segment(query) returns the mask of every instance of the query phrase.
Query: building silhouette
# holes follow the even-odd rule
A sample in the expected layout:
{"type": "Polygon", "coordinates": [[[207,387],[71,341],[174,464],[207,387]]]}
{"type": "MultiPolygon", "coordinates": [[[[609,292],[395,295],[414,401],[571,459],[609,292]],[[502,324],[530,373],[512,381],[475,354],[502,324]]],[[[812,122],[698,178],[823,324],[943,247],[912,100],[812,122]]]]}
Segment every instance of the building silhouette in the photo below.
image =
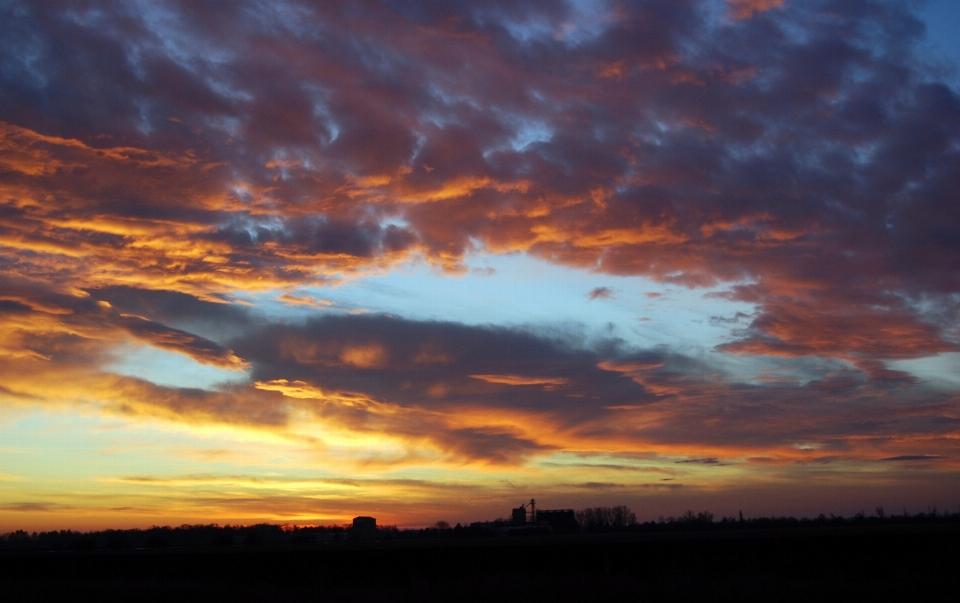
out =
{"type": "Polygon", "coordinates": [[[512,523],[518,525],[522,525],[527,523],[527,512],[525,506],[521,505],[521,506],[512,510],[512,514],[511,519],[512,523]]]}
{"type": "Polygon", "coordinates": [[[368,516],[358,516],[353,519],[353,524],[352,528],[355,533],[359,535],[372,534],[376,532],[377,528],[376,519],[368,516]]]}
{"type": "Polygon", "coordinates": [[[474,522],[470,524],[471,529],[491,532],[501,536],[530,536],[554,533],[579,533],[579,526],[573,509],[541,510],[536,509],[536,500],[531,498],[530,502],[511,509],[510,520],[504,520],[474,522]]]}
{"type": "Polygon", "coordinates": [[[541,510],[537,512],[537,519],[538,523],[545,523],[549,525],[553,533],[574,533],[579,531],[579,526],[573,509],[563,509],[559,510],[541,510]]]}

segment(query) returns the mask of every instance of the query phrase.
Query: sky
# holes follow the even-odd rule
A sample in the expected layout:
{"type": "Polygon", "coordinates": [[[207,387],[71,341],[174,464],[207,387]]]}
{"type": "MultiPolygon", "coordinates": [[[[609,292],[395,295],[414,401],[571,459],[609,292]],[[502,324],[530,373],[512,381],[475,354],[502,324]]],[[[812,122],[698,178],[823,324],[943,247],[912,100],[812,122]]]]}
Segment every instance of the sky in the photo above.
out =
{"type": "Polygon", "coordinates": [[[400,528],[494,519],[533,497],[541,508],[629,505],[643,521],[708,509],[718,517],[927,511],[960,507],[960,36],[960,5],[952,1],[800,0],[220,1],[176,0],[7,2],[0,3],[0,403],[0,531],[140,527],[194,523],[331,525],[365,514],[400,528]]]}

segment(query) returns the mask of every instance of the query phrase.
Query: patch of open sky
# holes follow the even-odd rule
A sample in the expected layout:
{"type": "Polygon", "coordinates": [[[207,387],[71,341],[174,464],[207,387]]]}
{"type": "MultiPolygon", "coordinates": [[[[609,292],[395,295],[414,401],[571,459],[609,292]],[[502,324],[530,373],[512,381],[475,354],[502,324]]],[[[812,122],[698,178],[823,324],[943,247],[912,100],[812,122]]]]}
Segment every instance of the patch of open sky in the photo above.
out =
{"type": "Polygon", "coordinates": [[[243,371],[233,371],[199,363],[184,355],[158,349],[150,346],[138,344],[129,344],[116,354],[117,358],[114,362],[104,366],[103,370],[114,374],[146,380],[161,386],[180,388],[215,389],[220,385],[247,381],[247,373],[243,371]]]}
{"type": "Polygon", "coordinates": [[[616,19],[615,14],[610,9],[610,3],[605,0],[568,0],[573,9],[572,17],[561,25],[559,36],[568,46],[578,46],[595,39],[602,35],[616,19]]]}
{"type": "Polygon", "coordinates": [[[259,216],[255,219],[251,218],[244,220],[241,226],[250,236],[252,241],[256,243],[260,242],[260,237],[264,230],[273,233],[281,233],[286,230],[286,226],[281,218],[277,216],[259,216]]]}
{"type": "Polygon", "coordinates": [[[729,35],[729,31],[722,28],[732,26],[730,20],[726,18],[727,0],[713,0],[699,3],[697,7],[698,13],[702,20],[702,25],[698,27],[692,27],[687,30],[674,32],[674,43],[682,61],[688,64],[695,64],[705,59],[708,63],[715,58],[714,53],[718,38],[722,41],[725,34],[729,35]]]}
{"type": "Polygon", "coordinates": [[[112,14],[99,8],[86,6],[86,3],[82,4],[78,3],[72,9],[64,11],[64,16],[73,21],[75,24],[85,28],[92,28],[103,29],[112,14]]]}
{"type": "Polygon", "coordinates": [[[436,127],[442,129],[450,125],[465,125],[457,111],[466,107],[479,112],[483,111],[480,105],[474,98],[464,94],[455,95],[449,94],[436,84],[430,84],[430,96],[437,101],[431,108],[423,110],[420,114],[421,121],[431,124],[436,127]]]}
{"type": "MultiPolygon", "coordinates": [[[[632,345],[645,348],[666,343],[680,353],[708,350],[725,341],[731,329],[728,325],[711,321],[711,317],[753,313],[754,308],[748,304],[704,297],[706,293],[724,290],[720,287],[708,289],[689,289],[661,284],[642,277],[609,275],[571,269],[521,254],[503,255],[477,254],[467,258],[468,272],[460,277],[441,274],[423,264],[407,265],[385,274],[350,280],[336,287],[316,287],[299,290],[307,299],[326,300],[325,310],[382,312],[413,320],[452,321],[472,325],[491,324],[509,326],[555,327],[559,325],[582,325],[591,333],[620,337],[632,345]]],[[[270,298],[259,295],[247,297],[262,311],[276,318],[310,315],[310,309],[293,308],[277,300],[279,293],[270,298]]]]}
{"type": "Polygon", "coordinates": [[[810,43],[813,35],[821,31],[821,28],[829,25],[831,20],[837,17],[821,10],[818,5],[812,3],[792,2],[787,8],[796,16],[791,19],[782,18],[777,20],[776,25],[785,36],[788,42],[796,46],[804,46],[810,43]]]}
{"type": "MultiPolygon", "coordinates": [[[[17,49],[9,51],[11,58],[19,59],[25,73],[29,77],[36,88],[46,88],[51,80],[42,67],[45,50],[43,41],[33,33],[32,35],[18,37],[17,49]]],[[[4,70],[4,76],[9,77],[6,72],[7,66],[4,70]]]]}
{"type": "Polygon", "coordinates": [[[871,143],[869,144],[853,145],[849,147],[850,154],[854,161],[857,165],[864,166],[872,162],[879,146],[877,143],[871,143]]]}
{"type": "Polygon", "coordinates": [[[514,131],[514,135],[510,142],[510,146],[517,152],[522,151],[531,144],[539,142],[549,142],[552,138],[554,133],[552,129],[545,121],[541,120],[522,118],[519,122],[514,131]]]}
{"type": "Polygon", "coordinates": [[[888,368],[907,372],[928,384],[932,386],[948,390],[960,390],[960,353],[942,353],[930,357],[914,359],[892,361],[888,363],[888,368]]]}
{"type": "Polygon", "coordinates": [[[207,86],[219,95],[229,98],[246,101],[252,100],[252,95],[236,88],[231,85],[232,73],[226,73],[221,77],[216,77],[218,67],[229,63],[235,59],[236,54],[232,49],[211,43],[206,39],[185,31],[179,15],[153,2],[138,2],[138,14],[142,17],[146,26],[155,36],[154,40],[144,39],[132,40],[127,52],[128,60],[138,72],[141,55],[160,54],[176,63],[182,68],[203,78],[207,86]]]}
{"type": "Polygon", "coordinates": [[[556,31],[555,25],[547,19],[541,18],[536,19],[532,19],[522,22],[503,21],[502,25],[514,39],[525,44],[538,39],[552,39],[556,31]]]}
{"type": "Polygon", "coordinates": [[[651,118],[638,125],[634,130],[634,136],[646,143],[656,146],[662,146],[664,139],[663,135],[669,133],[670,129],[666,124],[659,120],[651,118]]]}
{"type": "MultiPolygon", "coordinates": [[[[124,42],[124,52],[126,60],[138,77],[142,78],[146,75],[141,65],[142,50],[150,45],[146,41],[127,38],[122,34],[126,32],[118,32],[114,26],[117,20],[114,14],[106,12],[98,8],[83,8],[76,6],[71,10],[65,11],[64,16],[72,20],[74,24],[83,28],[95,31],[100,35],[108,32],[117,39],[124,42]]],[[[149,12],[148,8],[142,6],[135,12],[146,20],[149,12]]]]}
{"type": "Polygon", "coordinates": [[[280,37],[288,37],[291,32],[299,37],[308,37],[312,39],[322,39],[323,24],[312,18],[314,11],[309,8],[298,3],[280,2],[261,2],[246,5],[244,9],[255,21],[254,29],[259,32],[269,32],[280,37]]]}
{"type": "Polygon", "coordinates": [[[773,156],[778,150],[780,145],[777,144],[775,137],[771,134],[766,135],[748,143],[727,142],[725,146],[726,156],[732,159],[745,162],[752,161],[758,158],[767,158],[773,156]]]}
{"type": "MultiPolygon", "coordinates": [[[[202,51],[191,54],[183,52],[166,37],[169,33],[159,34],[162,41],[160,46],[139,40],[128,45],[126,55],[127,61],[131,68],[141,79],[147,75],[142,65],[144,58],[157,54],[162,54],[177,64],[181,68],[203,80],[204,84],[217,95],[227,99],[249,103],[254,98],[252,94],[235,86],[233,80],[233,72],[219,70],[220,67],[230,62],[234,57],[233,53],[207,44],[202,51]]],[[[198,41],[186,36],[179,36],[179,42],[195,49],[198,41]]]]}
{"type": "Polygon", "coordinates": [[[240,137],[243,131],[243,123],[240,118],[223,115],[213,115],[207,117],[205,121],[211,129],[226,133],[230,137],[235,139],[240,137]]]}
{"type": "Polygon", "coordinates": [[[300,86],[309,96],[313,104],[313,116],[320,119],[324,124],[330,134],[327,144],[332,143],[339,135],[341,129],[329,107],[329,95],[327,90],[315,84],[309,83],[304,83],[300,86]]]}
{"type": "Polygon", "coordinates": [[[410,224],[401,214],[381,218],[379,222],[381,229],[385,229],[391,226],[394,226],[403,229],[409,228],[410,224]]]}
{"type": "MultiPolygon", "coordinates": [[[[188,34],[184,30],[180,15],[162,3],[146,0],[140,0],[133,3],[136,14],[140,16],[146,26],[155,35],[155,41],[163,51],[165,56],[184,66],[188,65],[198,57],[209,58],[207,51],[214,52],[221,49],[208,48],[204,41],[188,34]]],[[[149,47],[149,42],[145,40],[138,40],[140,45],[149,47]]]]}
{"type": "Polygon", "coordinates": [[[0,463],[4,473],[23,477],[29,486],[49,480],[65,480],[70,481],[87,478],[93,473],[89,456],[107,447],[96,427],[108,421],[78,414],[51,410],[36,412],[13,420],[0,422],[0,440],[5,444],[0,453],[0,463]],[[16,451],[12,455],[6,451],[16,451]]]}
{"type": "Polygon", "coordinates": [[[341,130],[340,125],[334,120],[330,119],[325,124],[327,127],[330,134],[329,140],[326,142],[331,145],[338,137],[341,130]]]}
{"type": "MultiPolygon", "coordinates": [[[[93,480],[136,477],[159,478],[198,475],[242,475],[256,477],[276,468],[274,449],[291,456],[288,446],[257,441],[255,446],[250,445],[249,436],[228,429],[204,429],[200,432],[169,423],[152,420],[119,418],[103,414],[90,414],[57,410],[39,410],[10,420],[0,421],[0,465],[4,473],[25,478],[20,483],[33,488],[46,488],[48,480],[88,485],[93,480]]],[[[301,465],[295,469],[297,474],[323,474],[323,470],[312,470],[301,465]]],[[[101,490],[104,486],[102,482],[94,486],[101,490]]]]}
{"type": "MultiPolygon", "coordinates": [[[[886,290],[885,294],[894,296],[902,303],[908,307],[920,317],[929,323],[943,326],[948,329],[954,323],[955,309],[960,307],[960,293],[948,294],[932,294],[910,295],[903,291],[891,290],[886,290]]],[[[952,343],[960,343],[960,327],[955,327],[952,343]]],[[[898,215],[892,212],[887,218],[888,223],[898,215]]],[[[880,306],[880,310],[886,310],[889,306],[880,306]]]]}
{"type": "MultiPolygon", "coordinates": [[[[480,112],[483,108],[477,100],[468,94],[460,93],[453,93],[446,90],[441,86],[435,83],[431,83],[429,90],[432,97],[439,100],[444,107],[459,107],[465,105],[480,112]]],[[[457,82],[451,82],[452,85],[460,87],[457,82]]]]}
{"type": "Polygon", "coordinates": [[[132,101],[134,105],[138,108],[138,113],[139,119],[136,128],[143,134],[148,136],[152,133],[154,129],[152,124],[152,120],[156,115],[152,108],[150,103],[145,99],[140,98],[132,101]]]}
{"type": "Polygon", "coordinates": [[[427,137],[421,133],[418,133],[416,142],[410,158],[408,164],[412,166],[416,161],[423,149],[427,141],[427,137]]]}
{"type": "Polygon", "coordinates": [[[726,16],[728,12],[729,6],[728,0],[709,0],[699,4],[698,9],[701,16],[709,27],[717,27],[728,23],[726,16]]]}
{"type": "Polygon", "coordinates": [[[236,185],[231,188],[233,193],[239,201],[245,204],[251,203],[254,199],[253,193],[249,189],[246,185],[236,185]]]}
{"type": "Polygon", "coordinates": [[[934,56],[941,57],[951,65],[951,77],[954,87],[960,86],[960,34],[960,3],[956,0],[929,0],[920,15],[926,25],[926,50],[934,56]]]}
{"type": "MultiPolygon", "coordinates": [[[[235,87],[225,78],[218,79],[209,75],[203,78],[206,85],[217,95],[228,99],[245,102],[250,102],[254,100],[253,94],[235,87]]],[[[190,67],[183,66],[191,72],[195,71],[190,67]]]]}
{"type": "Polygon", "coordinates": [[[407,74],[419,72],[420,65],[414,64],[411,58],[400,53],[394,48],[387,48],[376,45],[374,38],[366,40],[355,40],[353,44],[355,56],[354,60],[363,66],[371,74],[375,74],[380,83],[393,82],[401,82],[407,74]]]}

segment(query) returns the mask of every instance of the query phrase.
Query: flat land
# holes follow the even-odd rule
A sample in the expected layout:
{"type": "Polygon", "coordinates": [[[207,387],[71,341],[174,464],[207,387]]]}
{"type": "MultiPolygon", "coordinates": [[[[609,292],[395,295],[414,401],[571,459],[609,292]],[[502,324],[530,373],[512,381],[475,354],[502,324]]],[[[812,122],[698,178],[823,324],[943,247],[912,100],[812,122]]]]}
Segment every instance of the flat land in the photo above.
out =
{"type": "Polygon", "coordinates": [[[931,526],[899,526],[634,534],[610,534],[478,539],[335,543],[276,547],[256,546],[43,552],[11,552],[0,554],[0,592],[4,601],[94,600],[103,601],[372,601],[810,601],[816,599],[855,601],[960,601],[960,524],[931,526]]]}

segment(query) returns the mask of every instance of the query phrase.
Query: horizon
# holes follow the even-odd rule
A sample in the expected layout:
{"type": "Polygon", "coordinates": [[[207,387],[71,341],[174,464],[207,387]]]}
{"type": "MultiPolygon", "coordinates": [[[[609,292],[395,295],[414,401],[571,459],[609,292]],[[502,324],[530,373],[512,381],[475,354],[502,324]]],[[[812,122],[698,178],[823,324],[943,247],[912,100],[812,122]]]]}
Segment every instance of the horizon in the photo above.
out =
{"type": "MultiPolygon", "coordinates": [[[[911,514],[904,509],[898,514],[879,507],[868,513],[864,508],[849,516],[820,513],[814,516],[744,516],[740,513],[724,516],[716,516],[708,509],[695,512],[689,508],[679,514],[646,519],[637,518],[630,506],[615,505],[611,507],[588,507],[581,509],[543,509],[550,512],[571,511],[578,515],[585,512],[622,510],[625,523],[592,527],[625,528],[632,526],[699,524],[714,524],[723,525],[753,523],[768,521],[781,522],[785,521],[808,522],[887,522],[896,523],[903,520],[940,520],[949,519],[955,521],[960,518],[960,512],[929,507],[924,511],[911,514]]],[[[171,525],[153,525],[146,527],[122,528],[104,528],[82,532],[68,529],[29,532],[22,530],[0,533],[0,538],[8,538],[18,533],[24,533],[31,536],[47,533],[67,533],[88,534],[130,530],[137,531],[191,529],[207,528],[214,529],[246,529],[266,526],[279,529],[283,532],[314,529],[326,530],[335,529],[350,529],[355,527],[353,521],[368,516],[356,516],[352,521],[338,524],[277,523],[265,522],[250,524],[232,524],[206,523],[171,525]]],[[[471,527],[477,524],[502,523],[506,526],[515,525],[513,519],[503,516],[492,519],[475,519],[471,521],[454,523],[440,519],[430,524],[411,526],[402,526],[382,523],[374,517],[377,529],[408,531],[439,530],[452,530],[458,527],[471,527]]],[[[537,525],[528,519],[529,525],[537,525]]]]}
{"type": "Polygon", "coordinates": [[[108,0],[38,6],[14,0],[0,12],[0,253],[0,532],[145,527],[150,525],[343,523],[363,514],[397,527],[493,515],[533,496],[553,510],[625,504],[643,519],[695,508],[754,517],[848,516],[879,507],[912,513],[960,506],[960,20],[960,4],[946,0],[811,0],[525,0],[517,2],[376,2],[108,0]]]}

